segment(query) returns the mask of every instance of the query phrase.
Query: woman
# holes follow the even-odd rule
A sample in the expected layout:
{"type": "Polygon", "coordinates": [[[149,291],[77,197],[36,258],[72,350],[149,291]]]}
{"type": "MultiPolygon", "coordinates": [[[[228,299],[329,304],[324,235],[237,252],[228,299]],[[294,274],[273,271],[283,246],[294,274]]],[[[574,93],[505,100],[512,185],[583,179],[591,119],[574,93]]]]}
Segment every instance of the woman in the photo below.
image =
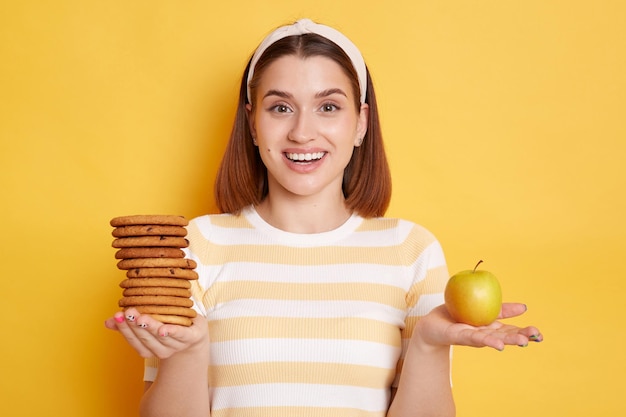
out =
{"type": "MultiPolygon", "coordinates": [[[[276,29],[259,45],[243,75],[235,124],[216,182],[215,198],[223,214],[198,217],[190,223],[188,257],[197,261],[200,278],[192,288],[198,316],[191,327],[165,325],[131,308],[107,320],[106,327],[119,331],[143,358],[161,358],[147,360],[145,394],[140,405],[143,416],[433,416],[451,416],[456,413],[450,387],[450,345],[502,348],[506,345],[526,345],[530,340],[539,341],[543,338],[535,327],[520,328],[496,322],[481,329],[453,322],[441,302],[448,274],[443,253],[435,237],[422,227],[404,220],[382,218],[390,199],[390,177],[383,147],[373,86],[360,52],[344,35],[329,27],[304,20],[276,29]]],[[[504,304],[500,318],[518,316],[526,310],[523,304],[504,304]]]]}

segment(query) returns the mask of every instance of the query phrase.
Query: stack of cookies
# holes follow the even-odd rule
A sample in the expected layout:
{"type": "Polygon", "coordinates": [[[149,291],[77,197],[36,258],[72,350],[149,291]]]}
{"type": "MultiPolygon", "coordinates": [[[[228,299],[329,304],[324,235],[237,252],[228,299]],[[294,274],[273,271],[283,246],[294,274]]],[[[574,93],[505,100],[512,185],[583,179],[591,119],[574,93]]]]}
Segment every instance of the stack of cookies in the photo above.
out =
{"type": "Polygon", "coordinates": [[[183,250],[189,243],[186,238],[188,221],[183,216],[165,215],[133,215],[113,218],[110,223],[114,228],[112,234],[114,238],[112,246],[118,249],[114,257],[119,260],[116,267],[126,272],[126,278],[119,284],[123,289],[123,297],[119,301],[119,306],[125,309],[131,307],[135,308],[141,313],[149,314],[157,320],[166,323],[190,326],[197,313],[192,309],[191,290],[191,280],[198,280],[198,275],[194,270],[198,264],[192,260],[186,258],[183,250]]]}

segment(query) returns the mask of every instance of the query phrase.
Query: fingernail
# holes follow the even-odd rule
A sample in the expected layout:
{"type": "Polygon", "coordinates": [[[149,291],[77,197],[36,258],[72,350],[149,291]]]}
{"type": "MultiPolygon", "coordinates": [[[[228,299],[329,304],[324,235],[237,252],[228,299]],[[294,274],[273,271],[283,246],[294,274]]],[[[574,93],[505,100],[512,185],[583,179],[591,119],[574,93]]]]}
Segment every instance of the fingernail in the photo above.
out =
{"type": "Polygon", "coordinates": [[[140,323],[142,324],[138,324],[139,327],[144,328],[144,329],[148,327],[149,326],[145,323],[140,323]]]}
{"type": "Polygon", "coordinates": [[[540,340],[538,335],[533,335],[529,336],[529,338],[530,340],[539,342],[540,340]]]}
{"type": "Polygon", "coordinates": [[[124,322],[124,317],[121,315],[116,315],[115,317],[114,315],[114,319],[117,323],[121,323],[124,322]]]}
{"type": "Polygon", "coordinates": [[[168,337],[168,332],[164,332],[159,335],[162,337],[168,337]]]}
{"type": "Polygon", "coordinates": [[[135,321],[135,316],[133,315],[127,315],[126,318],[128,321],[133,322],[135,321]]]}
{"type": "Polygon", "coordinates": [[[520,347],[527,347],[528,346],[527,342],[526,344],[517,345],[520,347]]]}

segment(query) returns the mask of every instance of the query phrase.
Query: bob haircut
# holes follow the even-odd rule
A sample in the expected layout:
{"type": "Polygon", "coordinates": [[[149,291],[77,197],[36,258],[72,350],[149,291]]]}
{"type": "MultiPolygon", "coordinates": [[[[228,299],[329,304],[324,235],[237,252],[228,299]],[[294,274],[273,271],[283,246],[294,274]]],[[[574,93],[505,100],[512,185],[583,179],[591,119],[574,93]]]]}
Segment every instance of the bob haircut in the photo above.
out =
{"type": "MultiPolygon", "coordinates": [[[[247,76],[251,62],[248,62],[242,78],[234,124],[215,182],[215,198],[218,209],[224,213],[238,213],[247,206],[259,204],[268,194],[267,170],[253,141],[249,126],[246,108],[247,100],[247,76]]],[[[367,129],[361,146],[354,148],[353,154],[344,172],[342,188],[347,207],[359,215],[366,218],[383,216],[387,209],[391,198],[391,176],[384,148],[376,100],[372,81],[368,69],[367,74],[367,90],[365,102],[369,105],[369,117],[367,129]]],[[[349,58],[343,50],[333,42],[319,35],[309,33],[301,35],[287,36],[268,47],[256,64],[254,74],[250,84],[252,107],[255,106],[256,88],[266,68],[278,58],[292,55],[304,58],[316,56],[321,56],[331,59],[341,67],[349,78],[353,87],[356,109],[360,108],[360,92],[357,74],[349,58]]]]}

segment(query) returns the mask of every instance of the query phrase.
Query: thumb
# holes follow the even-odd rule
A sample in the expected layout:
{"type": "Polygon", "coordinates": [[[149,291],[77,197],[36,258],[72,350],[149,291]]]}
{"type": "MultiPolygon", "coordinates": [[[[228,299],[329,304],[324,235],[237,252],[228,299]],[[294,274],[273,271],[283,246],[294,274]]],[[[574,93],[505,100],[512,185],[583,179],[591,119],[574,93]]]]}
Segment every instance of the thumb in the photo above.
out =
{"type": "Polygon", "coordinates": [[[523,314],[527,311],[527,306],[522,303],[503,303],[500,314],[498,318],[501,319],[509,318],[519,316],[523,314]]]}

